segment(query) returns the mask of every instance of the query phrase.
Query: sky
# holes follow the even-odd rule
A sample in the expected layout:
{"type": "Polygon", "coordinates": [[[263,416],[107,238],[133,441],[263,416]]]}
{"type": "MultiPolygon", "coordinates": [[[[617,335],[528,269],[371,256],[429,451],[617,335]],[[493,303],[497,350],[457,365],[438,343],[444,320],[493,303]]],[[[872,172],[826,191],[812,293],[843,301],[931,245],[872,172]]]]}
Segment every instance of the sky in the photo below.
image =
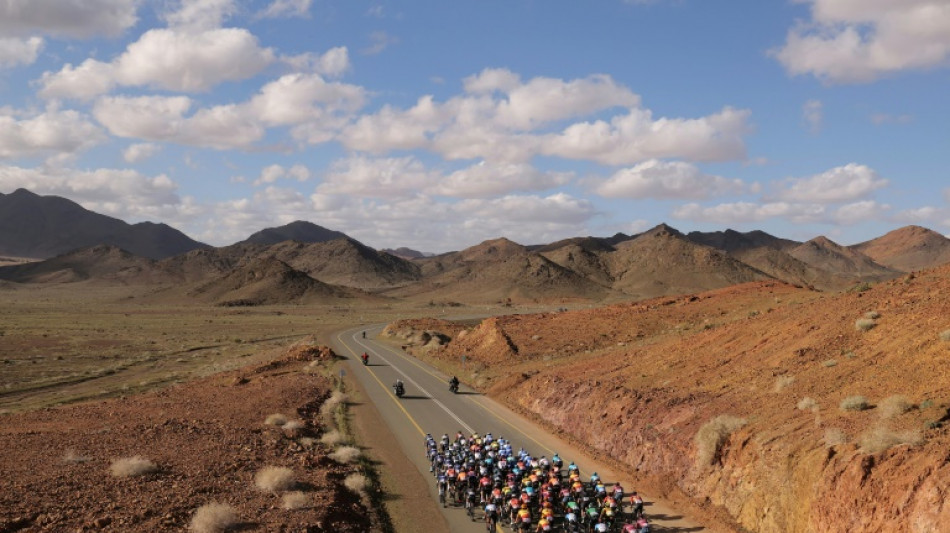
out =
{"type": "Polygon", "coordinates": [[[570,237],[633,234],[664,222],[683,231],[760,230],[800,241],[823,235],[842,244],[855,244],[912,223],[950,234],[950,0],[484,0],[476,2],[341,0],[0,0],[0,194],[21,188],[71,199],[92,210],[130,222],[164,222],[212,246],[232,244],[261,229],[303,219],[345,233],[372,247],[446,252],[502,236],[523,244],[540,244],[570,237]]]}

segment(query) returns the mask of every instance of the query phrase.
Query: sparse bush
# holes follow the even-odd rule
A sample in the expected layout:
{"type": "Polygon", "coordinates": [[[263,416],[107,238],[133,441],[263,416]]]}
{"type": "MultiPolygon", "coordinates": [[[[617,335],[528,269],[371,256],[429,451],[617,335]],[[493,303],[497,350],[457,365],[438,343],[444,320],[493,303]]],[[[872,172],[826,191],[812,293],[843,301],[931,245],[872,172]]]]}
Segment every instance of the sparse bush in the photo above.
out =
{"type": "Polygon", "coordinates": [[[346,464],[353,462],[360,456],[361,452],[358,448],[350,446],[344,446],[339,448],[334,452],[329,455],[330,458],[339,463],[346,464]]]}
{"type": "Polygon", "coordinates": [[[848,439],[846,434],[843,430],[836,428],[827,428],[823,439],[826,446],[834,446],[846,443],[848,439]]]}
{"type": "Polygon", "coordinates": [[[789,386],[795,381],[795,377],[790,375],[783,375],[777,377],[772,391],[777,393],[789,386]]]}
{"type": "Polygon", "coordinates": [[[904,396],[900,395],[895,395],[884,399],[880,402],[879,406],[881,417],[886,418],[892,418],[905,413],[913,408],[913,404],[904,396]]]}
{"type": "Polygon", "coordinates": [[[311,499],[304,493],[300,491],[296,491],[292,492],[289,492],[283,495],[282,500],[283,509],[290,510],[306,508],[311,506],[311,499]]]}
{"type": "Polygon", "coordinates": [[[697,448],[697,462],[701,465],[712,465],[718,459],[721,449],[732,433],[745,425],[747,420],[730,415],[721,415],[706,423],[700,428],[695,437],[697,448]]]}
{"type": "Polygon", "coordinates": [[[823,366],[829,368],[837,366],[838,362],[834,359],[830,359],[830,360],[823,361],[822,364],[823,366]]]}
{"type": "Polygon", "coordinates": [[[872,329],[876,326],[876,322],[874,320],[866,318],[860,318],[855,323],[855,328],[859,331],[868,331],[872,329]]]}
{"type": "Polygon", "coordinates": [[[265,424],[273,426],[282,427],[288,422],[288,418],[282,414],[276,413],[267,416],[265,420],[265,424]]]}
{"type": "Polygon", "coordinates": [[[340,444],[344,441],[344,437],[339,431],[335,430],[331,430],[323,435],[320,440],[324,444],[328,446],[335,446],[340,444]]]}
{"type": "Polygon", "coordinates": [[[348,475],[344,480],[344,485],[350,490],[361,495],[364,492],[367,486],[367,479],[363,474],[356,473],[348,475]]]}
{"type": "Polygon", "coordinates": [[[805,397],[797,403],[797,409],[804,410],[819,411],[819,405],[815,399],[809,397],[805,397]]]}
{"type": "Polygon", "coordinates": [[[875,311],[870,311],[866,313],[865,313],[864,317],[867,319],[874,320],[878,319],[881,316],[879,312],[875,311]]]}
{"type": "Polygon", "coordinates": [[[908,444],[916,446],[923,443],[923,439],[918,431],[897,432],[883,426],[878,426],[863,434],[858,441],[862,451],[866,453],[877,453],[899,445],[908,444]]]}
{"type": "Polygon", "coordinates": [[[845,351],[842,353],[849,359],[853,359],[857,357],[855,353],[853,351],[849,350],[845,351]]]}
{"type": "Polygon", "coordinates": [[[305,423],[300,420],[291,420],[284,424],[283,423],[282,429],[290,433],[295,435],[305,428],[305,423]]]}
{"type": "Polygon", "coordinates": [[[922,402],[919,406],[920,409],[927,409],[931,407],[933,407],[934,403],[932,399],[927,399],[922,402]]]}
{"type": "Polygon", "coordinates": [[[311,448],[315,445],[316,441],[315,439],[308,437],[302,437],[298,439],[298,443],[302,446],[306,447],[307,448],[311,448]]]}
{"type": "Polygon", "coordinates": [[[269,466],[263,468],[256,473],[254,479],[255,484],[261,491],[274,492],[283,491],[291,489],[295,484],[295,479],[292,469],[284,467],[269,466]]]}
{"type": "Polygon", "coordinates": [[[320,411],[322,416],[326,418],[333,418],[333,413],[337,407],[346,401],[346,395],[340,391],[334,391],[328,399],[321,406],[320,411]]]}
{"type": "Polygon", "coordinates": [[[89,457],[80,455],[74,450],[68,450],[62,459],[62,462],[66,464],[78,464],[87,462],[91,460],[89,457]]]}
{"type": "Polygon", "coordinates": [[[190,523],[190,530],[196,533],[217,533],[225,531],[237,525],[239,521],[237,513],[232,506],[224,503],[209,503],[197,509],[190,523]]]}
{"type": "Polygon", "coordinates": [[[850,396],[842,400],[839,405],[840,409],[848,411],[862,411],[868,409],[869,405],[867,400],[864,396],[856,395],[854,396],[850,396]]]}
{"type": "Polygon", "coordinates": [[[156,464],[151,461],[140,456],[133,456],[135,457],[121,458],[113,461],[110,467],[110,471],[113,477],[122,478],[132,477],[142,475],[156,471],[158,468],[156,464]]]}
{"type": "Polygon", "coordinates": [[[940,339],[945,342],[950,342],[950,329],[940,332],[939,337],[940,339]]]}

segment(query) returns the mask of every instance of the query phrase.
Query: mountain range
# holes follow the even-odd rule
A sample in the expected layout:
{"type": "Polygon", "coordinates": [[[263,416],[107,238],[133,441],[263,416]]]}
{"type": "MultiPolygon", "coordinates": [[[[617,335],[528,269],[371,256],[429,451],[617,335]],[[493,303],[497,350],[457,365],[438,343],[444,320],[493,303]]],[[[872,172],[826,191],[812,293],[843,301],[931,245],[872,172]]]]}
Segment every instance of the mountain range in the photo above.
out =
{"type": "Polygon", "coordinates": [[[84,283],[148,286],[153,296],[225,305],[331,302],[349,299],[396,299],[436,303],[541,302],[604,302],[690,293],[749,282],[773,279],[828,292],[894,278],[905,273],[950,263],[950,239],[920,226],[907,226],[870,241],[844,247],[822,236],[803,242],[779,238],[760,231],[680,232],[664,223],[638,235],[618,234],[608,238],[577,237],[548,244],[525,246],[500,237],[460,251],[431,256],[414,250],[378,251],[338,232],[301,220],[281,227],[265,229],[236,244],[215,248],[193,240],[166,225],[146,223],[132,225],[88,211],[63,198],[41,197],[22,189],[0,197],[0,255],[39,257],[44,260],[0,267],[0,279],[15,290],[19,284],[84,283]]]}

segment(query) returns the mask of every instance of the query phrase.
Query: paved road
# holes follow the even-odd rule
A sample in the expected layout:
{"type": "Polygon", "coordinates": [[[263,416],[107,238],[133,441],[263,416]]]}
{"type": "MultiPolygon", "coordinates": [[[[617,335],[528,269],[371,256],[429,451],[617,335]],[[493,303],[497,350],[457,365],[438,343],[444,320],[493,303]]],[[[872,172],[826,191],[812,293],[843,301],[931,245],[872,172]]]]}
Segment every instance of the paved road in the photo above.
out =
{"type": "MultiPolygon", "coordinates": [[[[494,436],[509,439],[515,448],[523,447],[535,456],[559,453],[566,463],[573,460],[579,466],[584,477],[596,470],[609,485],[617,479],[617,475],[604,465],[591,461],[574,448],[540,429],[536,425],[463,385],[457,395],[448,391],[447,376],[401,351],[371,340],[381,331],[381,326],[368,326],[340,332],[334,340],[334,351],[348,358],[347,373],[360,381],[368,395],[390,427],[404,453],[426,480],[433,500],[437,501],[438,495],[425,458],[424,437],[429,432],[437,439],[445,432],[452,436],[460,430],[466,434],[491,432],[494,436]],[[398,378],[405,383],[405,394],[401,400],[393,394],[391,385],[398,378]],[[369,353],[369,366],[362,365],[358,357],[364,352],[369,353]],[[366,330],[366,338],[361,337],[366,330]]],[[[702,531],[702,527],[657,503],[648,500],[646,509],[654,524],[653,531],[689,532],[702,531]]],[[[483,523],[470,521],[462,509],[450,508],[443,511],[453,532],[486,531],[483,523]]],[[[633,487],[629,481],[620,479],[628,493],[633,487]]]]}

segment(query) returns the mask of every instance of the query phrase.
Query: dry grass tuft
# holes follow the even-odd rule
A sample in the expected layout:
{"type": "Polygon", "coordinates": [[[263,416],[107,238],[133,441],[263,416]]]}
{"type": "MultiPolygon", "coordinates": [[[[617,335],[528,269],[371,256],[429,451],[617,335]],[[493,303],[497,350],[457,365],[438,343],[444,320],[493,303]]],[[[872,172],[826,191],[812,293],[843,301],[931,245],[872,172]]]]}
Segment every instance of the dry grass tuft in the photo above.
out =
{"type": "Polygon", "coordinates": [[[276,413],[267,416],[265,420],[265,424],[273,426],[282,427],[288,423],[288,418],[282,414],[276,413]]]}
{"type": "Polygon", "coordinates": [[[773,392],[777,393],[781,391],[789,386],[795,381],[795,377],[790,375],[783,375],[777,377],[773,388],[773,392]]]}
{"type": "Polygon", "coordinates": [[[333,418],[334,414],[333,413],[337,407],[346,402],[347,398],[344,392],[338,391],[334,391],[328,399],[323,404],[320,409],[321,415],[327,418],[333,418]]]}
{"type": "Polygon", "coordinates": [[[867,400],[864,396],[856,395],[854,396],[850,396],[842,400],[839,405],[840,409],[848,411],[862,411],[868,409],[869,405],[867,400]]]}
{"type": "Polygon", "coordinates": [[[90,457],[80,455],[74,450],[68,450],[62,459],[62,462],[66,464],[78,464],[87,462],[92,461],[90,457]]]}
{"type": "Polygon", "coordinates": [[[350,446],[344,446],[339,448],[328,456],[338,463],[345,464],[351,463],[360,457],[361,452],[358,448],[350,446]]]}
{"type": "Polygon", "coordinates": [[[197,509],[190,523],[190,530],[196,533],[216,533],[225,531],[237,525],[239,520],[237,513],[234,508],[230,505],[222,503],[209,503],[197,509]]]}
{"type": "Polygon", "coordinates": [[[848,440],[846,433],[842,430],[837,428],[828,428],[825,432],[823,440],[826,446],[834,446],[846,443],[848,440]]]}
{"type": "Polygon", "coordinates": [[[368,484],[365,476],[361,474],[356,473],[348,475],[344,480],[344,485],[350,490],[361,495],[364,492],[368,484]]]}
{"type": "Polygon", "coordinates": [[[151,461],[140,456],[133,456],[135,457],[122,458],[114,460],[110,466],[110,471],[113,477],[120,478],[125,478],[137,476],[157,471],[158,469],[157,465],[151,461]]]}
{"type": "Polygon", "coordinates": [[[939,337],[940,339],[945,342],[950,342],[950,329],[940,332],[939,337]]]}
{"type": "Polygon", "coordinates": [[[302,437],[298,439],[298,443],[302,446],[306,448],[311,448],[315,445],[317,441],[310,437],[302,437]]]}
{"type": "Polygon", "coordinates": [[[339,431],[335,430],[331,430],[323,435],[319,440],[324,444],[330,446],[336,446],[344,442],[345,438],[339,431]]]}
{"type": "Polygon", "coordinates": [[[865,318],[860,318],[855,323],[855,328],[859,331],[868,331],[874,328],[877,324],[873,319],[865,318]]]}
{"type": "Polygon", "coordinates": [[[301,491],[295,491],[293,492],[289,492],[283,495],[282,500],[282,507],[287,510],[301,509],[308,508],[312,505],[311,498],[301,491]]]}
{"type": "Polygon", "coordinates": [[[897,432],[886,427],[882,426],[878,426],[863,434],[858,441],[862,451],[866,453],[878,453],[895,446],[907,444],[914,446],[919,445],[923,443],[923,439],[919,431],[915,431],[897,432]]]}
{"type": "Polygon", "coordinates": [[[911,410],[914,406],[904,395],[894,395],[882,400],[879,405],[880,414],[882,418],[892,418],[903,414],[911,410]]]}
{"type": "Polygon", "coordinates": [[[269,466],[261,469],[255,474],[254,481],[258,489],[269,492],[276,492],[288,490],[294,487],[296,482],[293,471],[289,468],[283,467],[269,466]]]}
{"type": "Polygon", "coordinates": [[[830,360],[823,361],[822,364],[825,367],[829,368],[837,366],[838,363],[836,359],[828,359],[830,360]]]}
{"type": "Polygon", "coordinates": [[[723,446],[733,432],[746,425],[747,421],[741,418],[729,415],[721,415],[706,423],[700,428],[695,437],[697,448],[697,462],[701,465],[710,465],[716,462],[723,446]]]}
{"type": "Polygon", "coordinates": [[[804,410],[819,411],[819,405],[817,401],[809,397],[805,397],[797,403],[797,409],[804,410]]]}

